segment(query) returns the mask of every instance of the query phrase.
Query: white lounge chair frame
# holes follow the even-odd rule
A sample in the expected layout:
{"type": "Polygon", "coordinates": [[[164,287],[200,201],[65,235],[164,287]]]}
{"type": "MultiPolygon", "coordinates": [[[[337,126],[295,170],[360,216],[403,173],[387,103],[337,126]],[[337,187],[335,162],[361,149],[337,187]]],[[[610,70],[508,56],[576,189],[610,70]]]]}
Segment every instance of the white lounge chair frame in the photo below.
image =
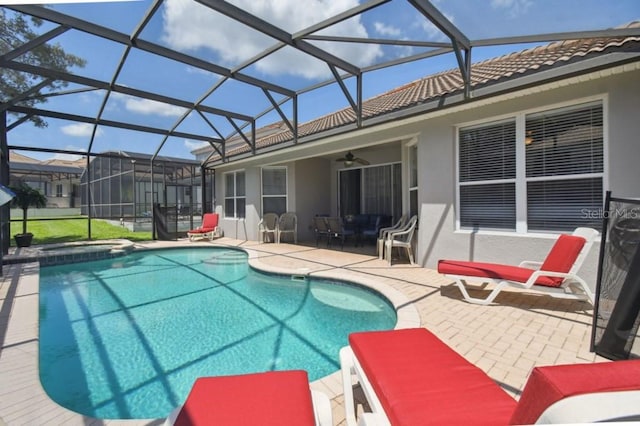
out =
{"type": "Polygon", "coordinates": [[[342,347],[339,353],[340,360],[343,389],[345,412],[345,419],[347,426],[390,426],[389,420],[381,403],[355,355],[350,347],[342,347]],[[356,422],[355,403],[353,392],[353,375],[361,387],[372,411],[360,416],[360,422],[356,422]]]}
{"type": "Polygon", "coordinates": [[[557,298],[589,301],[593,303],[594,295],[585,280],[581,278],[577,274],[599,233],[592,228],[580,227],[574,231],[572,235],[585,238],[585,244],[568,273],[539,270],[544,262],[523,260],[518,266],[537,270],[523,283],[509,280],[463,275],[445,274],[446,277],[453,279],[460,290],[465,300],[471,303],[483,305],[489,305],[504,288],[510,287],[525,290],[533,290],[557,298]],[[492,283],[496,286],[485,299],[470,297],[466,285],[467,281],[480,281],[485,287],[487,283],[492,283]],[[560,277],[565,279],[559,287],[551,287],[534,284],[541,277],[560,277]]]}

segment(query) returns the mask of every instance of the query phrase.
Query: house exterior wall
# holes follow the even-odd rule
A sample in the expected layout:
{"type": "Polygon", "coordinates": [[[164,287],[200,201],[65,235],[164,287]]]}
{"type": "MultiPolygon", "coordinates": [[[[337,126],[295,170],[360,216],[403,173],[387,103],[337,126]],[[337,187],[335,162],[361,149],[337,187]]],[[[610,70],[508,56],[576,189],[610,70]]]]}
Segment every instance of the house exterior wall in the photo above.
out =
{"type": "Polygon", "coordinates": [[[289,209],[297,214],[298,222],[298,241],[309,241],[315,238],[314,232],[312,226],[311,218],[318,214],[329,214],[327,203],[332,197],[332,192],[330,166],[330,161],[323,158],[314,158],[297,161],[293,167],[294,173],[289,173],[289,185],[295,185],[294,196],[289,198],[289,209]]]}
{"type": "Polygon", "coordinates": [[[72,183],[68,179],[54,180],[48,185],[47,204],[48,207],[67,208],[74,207],[80,204],[75,204],[78,199],[72,195],[73,184],[78,184],[80,179],[74,178],[72,183]],[[62,197],[57,197],[57,185],[62,185],[62,197]]]}
{"type": "MultiPolygon", "coordinates": [[[[456,230],[456,125],[469,122],[487,121],[516,112],[549,107],[590,97],[604,95],[605,169],[604,188],[612,190],[615,196],[640,197],[640,169],[637,164],[640,154],[640,146],[637,142],[637,136],[640,132],[640,123],[637,117],[640,107],[640,71],[634,71],[600,79],[591,80],[473,109],[424,122],[423,131],[419,138],[419,198],[421,207],[417,258],[419,263],[426,267],[435,268],[439,259],[449,258],[517,264],[522,260],[542,260],[557,237],[553,234],[520,234],[505,232],[475,232],[456,230]]],[[[598,260],[599,244],[595,244],[581,271],[581,275],[595,288],[598,260]]]]}
{"type": "MultiPolygon", "coordinates": [[[[406,142],[417,139],[420,223],[416,239],[416,260],[422,266],[434,268],[440,258],[449,258],[518,264],[521,260],[542,260],[558,236],[554,233],[474,232],[456,229],[456,199],[457,187],[456,126],[472,123],[489,122],[515,114],[556,108],[560,105],[578,104],[587,99],[602,98],[604,107],[605,165],[603,184],[605,190],[612,190],[614,195],[620,197],[640,198],[640,168],[637,164],[640,152],[637,136],[640,132],[640,122],[637,118],[640,107],[640,69],[603,74],[595,73],[572,80],[528,89],[488,101],[484,100],[438,114],[427,114],[335,136],[310,145],[308,159],[300,160],[290,157],[296,154],[286,150],[272,157],[251,159],[241,166],[232,164],[218,168],[217,173],[244,167],[247,172],[247,239],[257,239],[257,225],[260,215],[260,163],[287,164],[290,183],[289,210],[297,212],[299,217],[299,234],[302,240],[312,237],[309,220],[315,214],[338,214],[338,170],[344,166],[332,160],[350,149],[373,164],[381,164],[407,160],[404,148],[406,142]],[[286,158],[289,163],[276,163],[286,158]],[[257,208],[249,209],[253,203],[257,208]],[[257,172],[249,173],[252,168],[257,172]]],[[[599,247],[596,242],[580,273],[591,286],[595,288],[599,247]]],[[[218,179],[217,194],[224,194],[224,179],[218,179]]],[[[408,192],[405,183],[403,187],[404,207],[406,212],[408,192]]],[[[218,210],[224,204],[224,197],[219,197],[218,210]]],[[[407,164],[403,165],[403,180],[407,175],[407,164]]],[[[225,228],[226,235],[242,238],[239,233],[229,234],[225,228]]],[[[223,227],[234,223],[223,220],[223,227]]]]}
{"type": "Polygon", "coordinates": [[[628,76],[620,76],[611,82],[613,88],[609,93],[609,112],[608,117],[610,142],[608,156],[609,186],[615,196],[634,198],[640,197],[640,123],[638,119],[640,112],[640,71],[628,76]]]}

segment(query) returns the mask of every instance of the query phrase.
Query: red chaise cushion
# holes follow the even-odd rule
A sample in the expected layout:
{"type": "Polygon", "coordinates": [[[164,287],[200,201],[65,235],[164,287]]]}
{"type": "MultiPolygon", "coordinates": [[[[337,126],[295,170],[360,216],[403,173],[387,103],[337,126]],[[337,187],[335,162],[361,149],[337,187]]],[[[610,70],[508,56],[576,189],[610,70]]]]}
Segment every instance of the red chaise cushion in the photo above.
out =
{"type": "MultiPolygon", "coordinates": [[[[533,273],[533,269],[501,264],[466,261],[446,260],[439,260],[438,265],[438,273],[483,278],[500,279],[525,283],[533,273]]],[[[586,241],[582,237],[567,235],[561,235],[553,246],[542,265],[541,270],[565,273],[569,272],[582,249],[586,241]]],[[[552,287],[557,287],[561,285],[564,279],[560,277],[550,277],[540,276],[534,284],[552,287]]]]}
{"type": "Polygon", "coordinates": [[[638,390],[640,386],[640,360],[630,360],[585,364],[539,367],[534,368],[526,384],[510,423],[514,425],[527,424],[534,424],[547,407],[564,398],[587,393],[611,391],[638,390]]]}
{"type": "Polygon", "coordinates": [[[202,228],[209,228],[213,229],[218,226],[219,215],[216,213],[205,213],[203,217],[203,221],[202,228]]]}
{"type": "Polygon", "coordinates": [[[382,403],[390,421],[394,426],[409,425],[433,425],[454,424],[458,425],[485,424],[489,425],[507,424],[516,406],[516,401],[503,390],[480,369],[469,362],[424,328],[374,332],[354,333],[349,336],[350,345],[382,403]]]}
{"type": "MultiPolygon", "coordinates": [[[[440,260],[438,263],[438,273],[473,277],[497,279],[513,281],[521,283],[525,283],[534,271],[533,269],[514,266],[490,263],[449,260],[440,260]]],[[[554,281],[549,277],[540,277],[536,280],[536,284],[548,286],[556,286],[554,281]]]]}
{"type": "Polygon", "coordinates": [[[292,370],[241,375],[197,378],[175,422],[176,426],[244,425],[256,425],[267,426],[272,425],[315,426],[315,420],[310,390],[306,371],[292,370]]]}
{"type": "Polygon", "coordinates": [[[196,229],[194,229],[187,232],[190,234],[202,234],[214,231],[215,228],[198,228],[196,229]]]}
{"type": "MultiPolygon", "coordinates": [[[[560,235],[560,236],[554,245],[540,268],[542,270],[566,273],[570,271],[586,242],[586,241],[583,237],[568,235],[560,235]]],[[[556,277],[550,277],[550,279],[556,283],[558,287],[562,282],[564,278],[556,277]]]]}

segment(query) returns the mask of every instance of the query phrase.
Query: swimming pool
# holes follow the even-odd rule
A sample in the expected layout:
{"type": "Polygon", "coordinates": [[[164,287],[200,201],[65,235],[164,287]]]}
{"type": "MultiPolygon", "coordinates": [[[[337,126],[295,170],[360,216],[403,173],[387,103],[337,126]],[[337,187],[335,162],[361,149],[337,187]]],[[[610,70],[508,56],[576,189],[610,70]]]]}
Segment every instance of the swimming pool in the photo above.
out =
{"type": "Polygon", "coordinates": [[[361,287],[323,280],[263,274],[249,268],[246,253],[238,250],[218,248],[186,249],[167,249],[138,252],[115,259],[40,268],[40,376],[44,389],[54,401],[76,412],[98,418],[162,418],[184,401],[195,378],[202,376],[236,374],[267,370],[306,369],[312,381],[339,369],[338,350],[346,344],[349,332],[394,328],[396,313],[386,300],[361,287]]]}

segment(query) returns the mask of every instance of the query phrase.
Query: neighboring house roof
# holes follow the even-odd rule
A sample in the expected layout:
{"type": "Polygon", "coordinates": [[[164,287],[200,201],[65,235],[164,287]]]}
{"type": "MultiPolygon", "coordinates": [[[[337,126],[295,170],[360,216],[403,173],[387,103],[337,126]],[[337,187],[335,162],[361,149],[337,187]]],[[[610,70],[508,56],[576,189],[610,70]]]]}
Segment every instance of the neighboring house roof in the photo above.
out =
{"type": "Polygon", "coordinates": [[[20,154],[11,150],[9,152],[9,161],[12,163],[39,163],[40,161],[36,159],[20,154]]]}
{"type": "Polygon", "coordinates": [[[59,166],[71,167],[84,168],[86,165],[86,157],[82,157],[76,160],[68,160],[56,158],[51,159],[43,161],[43,164],[59,166]]]}
{"type": "Polygon", "coordinates": [[[26,156],[10,150],[9,153],[9,167],[11,171],[26,172],[58,173],[77,174],[82,172],[83,167],[80,163],[72,161],[55,159],[47,160],[43,161],[26,156]]]}
{"type": "MultiPolygon", "coordinates": [[[[17,172],[31,172],[58,173],[79,174],[83,173],[86,167],[86,158],[81,158],[77,160],[67,160],[55,158],[42,161],[10,151],[10,169],[17,172]]],[[[102,154],[112,154],[116,156],[144,161],[148,161],[152,158],[151,154],[140,153],[125,151],[107,151],[102,154]]],[[[200,165],[199,161],[174,157],[158,156],[155,159],[159,162],[182,164],[200,165]]]]}
{"type": "MultiPolygon", "coordinates": [[[[517,77],[528,75],[607,53],[626,51],[640,51],[640,37],[609,37],[605,38],[571,40],[552,43],[472,64],[471,71],[471,88],[476,89],[517,77]]],[[[405,109],[455,93],[464,91],[464,83],[459,69],[456,68],[425,77],[364,101],[362,105],[363,120],[369,119],[405,109]]],[[[297,138],[301,138],[355,123],[357,118],[354,110],[349,107],[299,125],[297,138]]],[[[270,126],[280,127],[281,131],[268,134],[262,137],[256,136],[256,149],[264,148],[294,140],[290,130],[280,122],[270,126]]],[[[246,143],[227,151],[227,158],[249,152],[250,148],[246,143]]],[[[635,28],[640,27],[640,22],[633,22],[624,27],[635,28]]],[[[217,154],[211,157],[214,161],[221,158],[217,154]]],[[[237,136],[231,139],[236,140],[237,136]]]]}
{"type": "Polygon", "coordinates": [[[84,169],[81,167],[75,166],[75,167],[55,165],[51,164],[46,164],[42,162],[38,162],[34,163],[30,162],[16,162],[10,161],[10,165],[9,167],[11,171],[20,172],[54,173],[75,174],[80,174],[84,169]]]}

